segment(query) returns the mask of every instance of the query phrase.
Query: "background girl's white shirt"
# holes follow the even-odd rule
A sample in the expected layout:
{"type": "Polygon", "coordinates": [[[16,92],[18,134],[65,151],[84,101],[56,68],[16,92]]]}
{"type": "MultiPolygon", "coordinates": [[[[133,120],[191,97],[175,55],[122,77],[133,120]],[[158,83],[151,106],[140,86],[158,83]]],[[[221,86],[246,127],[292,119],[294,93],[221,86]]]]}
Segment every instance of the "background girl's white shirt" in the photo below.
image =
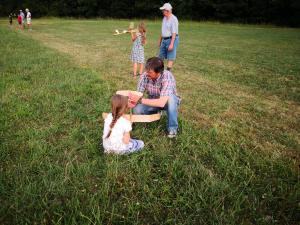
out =
{"type": "Polygon", "coordinates": [[[130,121],[129,121],[123,117],[120,117],[117,121],[113,128],[109,138],[106,138],[110,130],[110,125],[112,121],[113,117],[111,113],[110,113],[105,120],[104,124],[103,139],[103,146],[105,150],[106,153],[111,152],[117,153],[126,150],[127,146],[127,144],[123,143],[122,139],[125,132],[129,132],[133,129],[132,128],[130,121]]]}

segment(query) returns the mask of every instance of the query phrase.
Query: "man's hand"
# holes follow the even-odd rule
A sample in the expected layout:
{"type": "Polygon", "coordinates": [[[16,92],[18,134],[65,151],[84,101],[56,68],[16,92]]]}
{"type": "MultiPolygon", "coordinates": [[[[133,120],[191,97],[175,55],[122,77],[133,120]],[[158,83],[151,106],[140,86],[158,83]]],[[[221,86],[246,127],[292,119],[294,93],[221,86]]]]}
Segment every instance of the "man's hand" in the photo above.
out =
{"type": "Polygon", "coordinates": [[[162,47],[161,46],[161,39],[158,43],[158,48],[162,47]]]}
{"type": "Polygon", "coordinates": [[[137,103],[140,98],[140,96],[130,93],[128,95],[128,106],[129,108],[133,108],[135,107],[137,103]]]}
{"type": "Polygon", "coordinates": [[[128,103],[128,107],[130,108],[134,108],[135,107],[137,103],[135,102],[133,102],[129,100],[128,103]]]}
{"type": "Polygon", "coordinates": [[[170,44],[168,48],[168,51],[172,51],[174,47],[174,44],[170,44]]]}

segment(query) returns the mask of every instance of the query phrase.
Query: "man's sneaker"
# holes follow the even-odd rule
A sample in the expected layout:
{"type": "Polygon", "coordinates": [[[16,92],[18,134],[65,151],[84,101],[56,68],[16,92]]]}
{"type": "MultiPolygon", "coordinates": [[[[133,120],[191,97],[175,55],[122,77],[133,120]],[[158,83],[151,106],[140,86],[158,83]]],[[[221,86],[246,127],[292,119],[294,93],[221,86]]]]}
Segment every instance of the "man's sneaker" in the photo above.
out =
{"type": "Polygon", "coordinates": [[[175,138],[177,134],[177,132],[175,131],[170,131],[168,134],[168,138],[175,138]]]}

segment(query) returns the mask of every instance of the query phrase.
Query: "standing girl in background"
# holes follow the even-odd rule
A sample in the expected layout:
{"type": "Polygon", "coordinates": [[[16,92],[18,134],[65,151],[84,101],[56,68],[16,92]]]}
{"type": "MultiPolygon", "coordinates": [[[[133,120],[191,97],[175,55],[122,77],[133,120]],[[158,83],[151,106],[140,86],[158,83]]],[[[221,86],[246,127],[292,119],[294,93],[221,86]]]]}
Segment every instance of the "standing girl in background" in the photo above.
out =
{"type": "Polygon", "coordinates": [[[133,42],[131,57],[131,58],[133,65],[133,76],[136,77],[137,75],[138,65],[139,67],[139,74],[140,76],[143,72],[144,63],[145,59],[144,54],[144,46],[146,43],[146,28],[144,22],[141,22],[138,26],[138,31],[136,32],[131,32],[131,38],[133,42]]]}
{"type": "Polygon", "coordinates": [[[23,29],[22,21],[21,10],[20,11],[18,15],[17,19],[19,26],[20,29],[23,29]]]}
{"type": "Polygon", "coordinates": [[[22,29],[26,28],[25,27],[25,15],[22,10],[20,10],[20,14],[22,19],[22,29]]]}
{"type": "Polygon", "coordinates": [[[107,118],[105,120],[104,125],[103,138],[103,142],[104,152],[107,153],[123,154],[127,154],[141,150],[145,146],[142,140],[131,139],[130,134],[131,129],[132,131],[132,124],[129,118],[125,118],[125,114],[128,109],[128,97],[116,94],[112,97],[111,104],[112,112],[108,114],[107,118]]]}

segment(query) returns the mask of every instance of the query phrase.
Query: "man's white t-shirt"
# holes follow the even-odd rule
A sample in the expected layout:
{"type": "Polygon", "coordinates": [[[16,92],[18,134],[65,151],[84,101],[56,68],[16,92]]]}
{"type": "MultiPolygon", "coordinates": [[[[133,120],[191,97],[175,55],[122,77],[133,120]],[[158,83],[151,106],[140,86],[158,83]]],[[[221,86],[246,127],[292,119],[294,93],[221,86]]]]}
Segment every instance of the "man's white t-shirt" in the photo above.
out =
{"type": "Polygon", "coordinates": [[[173,33],[179,34],[178,33],[178,20],[176,16],[172,14],[170,18],[164,17],[162,21],[162,28],[161,33],[162,37],[171,37],[173,33]]]}
{"type": "Polygon", "coordinates": [[[117,153],[123,151],[127,149],[127,144],[123,143],[123,141],[122,140],[125,132],[129,132],[133,129],[132,128],[131,122],[123,117],[120,117],[117,121],[113,128],[109,138],[106,138],[110,130],[110,125],[112,121],[113,117],[111,113],[110,113],[105,120],[104,124],[103,139],[103,146],[105,150],[106,153],[112,152],[117,153]]]}

